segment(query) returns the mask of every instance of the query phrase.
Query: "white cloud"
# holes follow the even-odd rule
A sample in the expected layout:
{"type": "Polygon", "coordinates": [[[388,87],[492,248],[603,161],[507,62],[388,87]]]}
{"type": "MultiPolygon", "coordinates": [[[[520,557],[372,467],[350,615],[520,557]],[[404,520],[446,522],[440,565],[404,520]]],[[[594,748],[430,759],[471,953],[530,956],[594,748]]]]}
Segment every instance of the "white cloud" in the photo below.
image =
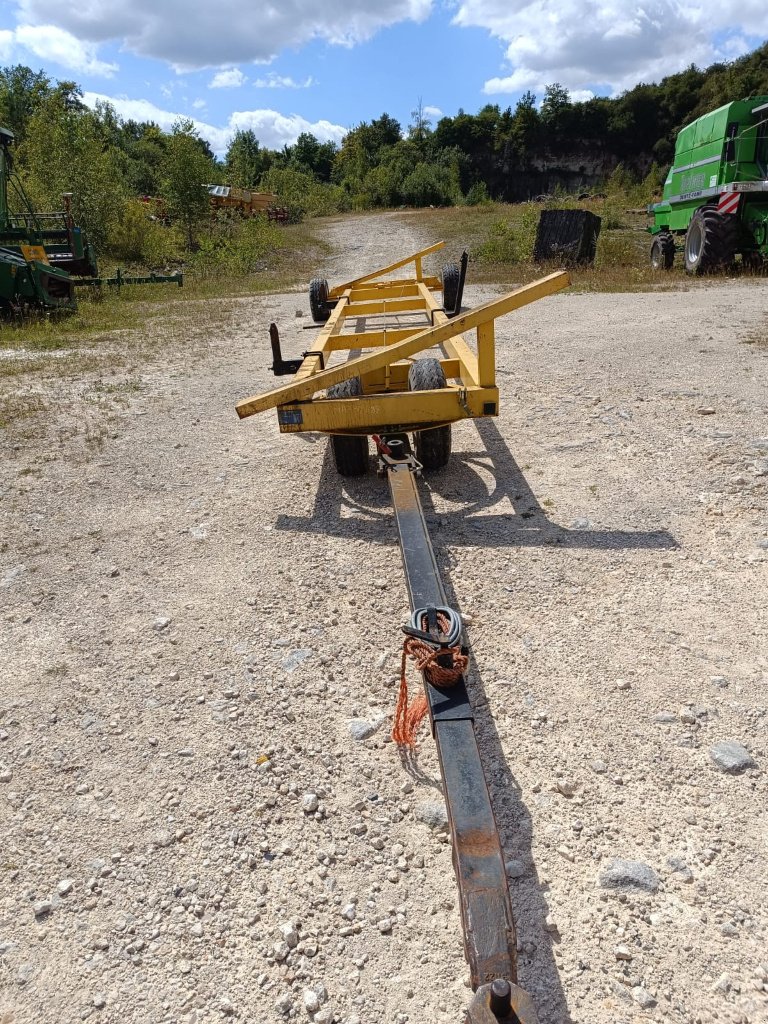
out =
{"type": "Polygon", "coordinates": [[[14,32],[7,30],[0,30],[0,60],[6,60],[10,59],[13,47],[14,39],[14,32]]]}
{"type": "Polygon", "coordinates": [[[530,88],[541,98],[545,84],[557,81],[576,95],[596,85],[606,86],[617,93],[642,81],[657,81],[694,63],[703,67],[717,60],[731,59],[748,48],[743,37],[764,38],[766,21],[764,0],[724,0],[718,5],[685,4],[677,0],[648,0],[640,6],[635,0],[460,0],[453,22],[461,27],[482,27],[507,43],[506,58],[510,73],[489,79],[483,88],[486,94],[511,93],[530,88]]]}
{"type": "Polygon", "coordinates": [[[209,84],[209,88],[227,88],[240,87],[246,83],[247,79],[244,73],[238,68],[224,68],[216,73],[209,84]]]}
{"type": "MultiPolygon", "coordinates": [[[[226,150],[230,140],[236,130],[252,129],[263,146],[274,149],[293,144],[301,132],[309,132],[321,141],[341,142],[348,129],[323,119],[311,122],[297,114],[285,115],[270,109],[258,109],[249,111],[236,111],[231,114],[225,127],[217,126],[192,118],[192,122],[202,137],[208,140],[215,153],[222,155],[226,150]]],[[[122,96],[115,97],[93,92],[85,92],[82,99],[90,108],[100,101],[110,103],[121,117],[138,121],[152,121],[164,129],[169,130],[177,120],[185,115],[163,109],[146,99],[135,100],[122,96]]]]}
{"type": "Polygon", "coordinates": [[[431,105],[427,105],[423,107],[423,113],[429,117],[443,117],[443,111],[439,107],[431,105]]]}
{"type": "Polygon", "coordinates": [[[324,40],[332,44],[349,46],[369,39],[381,28],[407,20],[422,22],[431,12],[434,0],[380,0],[374,5],[368,0],[326,0],[321,5],[314,0],[281,0],[255,6],[239,0],[162,0],[135,0],[129,5],[123,0],[85,0],[71,4],[53,4],[48,0],[19,0],[20,9],[29,23],[46,23],[52,21],[81,39],[94,43],[116,40],[133,53],[167,61],[182,69],[235,65],[247,61],[268,62],[284,48],[301,46],[314,39],[324,40]]]}
{"type": "Polygon", "coordinates": [[[282,76],[272,73],[265,78],[261,78],[253,80],[253,86],[257,88],[264,88],[275,89],[280,88],[299,89],[308,88],[314,84],[314,79],[309,75],[305,80],[298,82],[289,76],[282,76]]]}
{"type": "Polygon", "coordinates": [[[5,31],[0,34],[0,46],[7,47],[9,53],[17,47],[21,47],[43,61],[50,61],[74,72],[110,77],[119,69],[117,65],[99,60],[96,55],[96,47],[93,43],[81,41],[68,31],[51,24],[30,25],[22,23],[12,32],[5,31]]]}
{"type": "Polygon", "coordinates": [[[206,105],[206,100],[201,98],[196,98],[192,103],[192,108],[198,110],[202,110],[206,105]]]}

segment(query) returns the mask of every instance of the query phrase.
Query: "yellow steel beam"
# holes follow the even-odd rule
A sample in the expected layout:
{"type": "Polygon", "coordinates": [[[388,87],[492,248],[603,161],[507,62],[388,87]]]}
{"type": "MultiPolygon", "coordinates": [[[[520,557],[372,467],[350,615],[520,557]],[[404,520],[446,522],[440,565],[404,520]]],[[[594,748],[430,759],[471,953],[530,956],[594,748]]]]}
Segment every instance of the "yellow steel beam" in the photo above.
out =
{"type": "MultiPolygon", "coordinates": [[[[243,418],[286,403],[308,398],[320,390],[350,378],[387,365],[396,360],[409,357],[418,352],[447,342],[464,332],[569,286],[570,280],[568,272],[556,272],[494,300],[483,304],[442,324],[425,329],[402,341],[346,362],[342,365],[319,372],[261,395],[253,396],[238,403],[236,409],[239,417],[243,418]]],[[[446,344],[447,353],[456,358],[461,357],[446,344]]]]}
{"type": "Polygon", "coordinates": [[[381,298],[396,297],[402,297],[420,294],[419,285],[423,284],[432,291],[441,290],[443,284],[437,277],[424,277],[422,281],[417,281],[412,278],[382,281],[354,287],[350,290],[351,302],[355,302],[381,298]]]}
{"type": "Polygon", "coordinates": [[[354,302],[347,308],[346,317],[385,315],[394,313],[418,310],[423,311],[423,302],[420,296],[414,295],[400,298],[383,296],[369,301],[354,302]]]}
{"type": "Polygon", "coordinates": [[[450,386],[440,390],[413,392],[408,391],[366,395],[345,399],[320,399],[281,406],[277,413],[281,432],[365,433],[379,430],[409,430],[453,422],[466,418],[496,415],[498,408],[498,388],[466,389],[450,386]]]}
{"type": "Polygon", "coordinates": [[[378,277],[383,276],[444,248],[445,242],[441,241],[389,265],[378,269],[353,280],[337,286],[329,291],[329,298],[335,298],[350,288],[370,281],[378,277]]]}

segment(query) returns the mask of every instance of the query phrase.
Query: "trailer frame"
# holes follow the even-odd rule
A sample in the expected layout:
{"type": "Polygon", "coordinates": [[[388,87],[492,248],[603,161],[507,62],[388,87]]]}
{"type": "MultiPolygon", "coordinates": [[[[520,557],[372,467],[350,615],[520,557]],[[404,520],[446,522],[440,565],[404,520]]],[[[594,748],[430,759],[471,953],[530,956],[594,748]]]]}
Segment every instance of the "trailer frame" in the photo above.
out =
{"type": "Polygon", "coordinates": [[[463,419],[498,415],[499,401],[496,373],[494,321],[498,317],[570,285],[568,273],[559,271],[468,311],[451,316],[435,295],[444,287],[439,278],[424,274],[423,259],[445,247],[440,242],[328,291],[329,318],[320,328],[316,342],[301,360],[282,360],[278,340],[274,364],[282,363],[282,373],[295,371],[294,381],[265,394],[253,396],[238,403],[236,409],[241,419],[276,407],[280,431],[362,435],[417,430],[453,423],[463,419]],[[409,392],[408,377],[414,356],[436,347],[441,348],[440,364],[447,380],[444,388],[409,392]],[[361,380],[361,394],[347,397],[317,397],[318,392],[355,377],[361,380]],[[386,276],[413,263],[414,276],[395,278],[386,276]],[[346,352],[351,358],[331,366],[334,354],[346,352]],[[410,323],[390,325],[388,320],[408,316],[410,323]],[[385,321],[369,329],[365,322],[373,318],[385,321]],[[464,335],[475,331],[474,348],[464,335]],[[353,353],[362,349],[373,350],[360,356],[353,353]],[[343,329],[354,321],[353,331],[343,329]]]}

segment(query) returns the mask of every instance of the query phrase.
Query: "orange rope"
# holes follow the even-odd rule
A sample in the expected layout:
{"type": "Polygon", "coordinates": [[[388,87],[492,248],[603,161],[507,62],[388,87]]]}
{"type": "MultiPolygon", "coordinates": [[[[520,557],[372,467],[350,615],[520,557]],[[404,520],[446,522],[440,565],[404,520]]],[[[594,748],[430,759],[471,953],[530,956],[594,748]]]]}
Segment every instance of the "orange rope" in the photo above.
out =
{"type": "MultiPolygon", "coordinates": [[[[423,690],[409,705],[406,672],[408,656],[414,661],[418,670],[423,673],[430,684],[440,688],[449,688],[457,684],[467,668],[468,658],[460,646],[437,648],[418,638],[406,636],[403,646],[401,665],[401,679],[392,732],[392,739],[401,746],[414,747],[418,730],[428,711],[427,697],[423,690]],[[451,666],[440,665],[437,660],[449,654],[452,660],[451,666]]],[[[444,631],[449,627],[448,619],[438,611],[437,617],[440,630],[444,631]]],[[[424,615],[420,628],[426,631],[428,625],[424,615]]]]}

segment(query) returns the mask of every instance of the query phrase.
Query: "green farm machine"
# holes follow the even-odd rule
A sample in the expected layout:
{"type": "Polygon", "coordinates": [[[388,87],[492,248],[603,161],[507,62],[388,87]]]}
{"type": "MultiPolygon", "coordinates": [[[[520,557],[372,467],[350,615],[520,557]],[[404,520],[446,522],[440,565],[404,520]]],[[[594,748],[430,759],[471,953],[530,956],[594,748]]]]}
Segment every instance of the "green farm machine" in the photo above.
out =
{"type": "Polygon", "coordinates": [[[760,268],[768,258],[768,96],[757,96],[729,103],[699,118],[681,130],[677,139],[674,160],[664,185],[662,201],[649,207],[648,212],[653,215],[651,263],[656,270],[672,268],[676,252],[682,252],[686,270],[693,275],[731,268],[739,254],[744,267],[760,268]]]}
{"type": "Polygon", "coordinates": [[[83,276],[97,274],[95,254],[82,229],[74,224],[70,209],[70,194],[64,196],[65,210],[57,213],[35,213],[18,180],[12,173],[11,147],[14,136],[9,130],[0,127],[0,315],[19,314],[31,308],[47,310],[70,310],[76,307],[72,274],[83,276]],[[15,191],[16,205],[22,212],[10,212],[9,191],[12,187],[15,191]]]}

